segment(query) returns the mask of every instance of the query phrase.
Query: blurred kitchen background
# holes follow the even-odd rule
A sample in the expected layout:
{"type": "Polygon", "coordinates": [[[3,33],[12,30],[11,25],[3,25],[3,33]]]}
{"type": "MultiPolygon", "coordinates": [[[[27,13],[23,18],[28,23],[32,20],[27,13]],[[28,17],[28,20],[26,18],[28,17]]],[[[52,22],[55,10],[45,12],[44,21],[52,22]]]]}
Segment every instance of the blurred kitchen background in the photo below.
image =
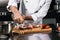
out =
{"type": "MultiPolygon", "coordinates": [[[[56,25],[60,23],[60,0],[52,0],[52,2],[49,10],[46,16],[44,17],[43,22],[43,23],[48,24],[50,24],[53,29],[53,32],[56,32],[56,29],[58,25],[56,25]]],[[[13,14],[10,12],[8,12],[6,7],[8,3],[9,0],[0,0],[0,34],[8,34],[6,30],[8,30],[8,25],[12,20],[13,22],[11,15],[13,14]]],[[[19,3],[18,4],[19,6],[19,3]]]]}

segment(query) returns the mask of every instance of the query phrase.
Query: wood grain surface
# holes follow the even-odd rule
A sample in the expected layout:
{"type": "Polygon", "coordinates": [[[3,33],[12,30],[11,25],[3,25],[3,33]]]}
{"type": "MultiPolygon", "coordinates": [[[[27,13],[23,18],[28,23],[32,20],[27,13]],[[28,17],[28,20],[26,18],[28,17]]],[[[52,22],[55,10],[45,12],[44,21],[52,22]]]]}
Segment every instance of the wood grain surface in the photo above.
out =
{"type": "Polygon", "coordinates": [[[52,28],[46,29],[37,28],[29,29],[20,30],[20,29],[13,28],[12,32],[15,33],[17,33],[21,35],[34,33],[48,33],[52,32],[52,28]]]}

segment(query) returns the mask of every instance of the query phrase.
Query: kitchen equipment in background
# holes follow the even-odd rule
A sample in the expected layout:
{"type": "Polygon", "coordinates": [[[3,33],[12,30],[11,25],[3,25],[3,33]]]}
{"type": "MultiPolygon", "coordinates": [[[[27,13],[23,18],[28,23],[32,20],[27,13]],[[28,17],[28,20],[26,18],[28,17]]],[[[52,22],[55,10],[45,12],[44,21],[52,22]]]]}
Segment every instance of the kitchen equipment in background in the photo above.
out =
{"type": "Polygon", "coordinates": [[[2,32],[2,26],[0,21],[0,35],[2,32]]]}
{"type": "Polygon", "coordinates": [[[60,33],[60,23],[57,23],[56,31],[60,33]]]}
{"type": "Polygon", "coordinates": [[[58,10],[56,11],[60,13],[60,0],[55,0],[54,10],[58,10]]]}
{"type": "Polygon", "coordinates": [[[0,7],[6,6],[7,5],[9,0],[0,0],[0,7]]]}
{"type": "Polygon", "coordinates": [[[0,40],[8,40],[8,36],[4,35],[0,35],[0,40]]]}
{"type": "Polygon", "coordinates": [[[1,27],[0,25],[0,34],[9,34],[11,30],[11,26],[10,25],[11,21],[0,21],[1,25],[0,23],[1,27]]]}

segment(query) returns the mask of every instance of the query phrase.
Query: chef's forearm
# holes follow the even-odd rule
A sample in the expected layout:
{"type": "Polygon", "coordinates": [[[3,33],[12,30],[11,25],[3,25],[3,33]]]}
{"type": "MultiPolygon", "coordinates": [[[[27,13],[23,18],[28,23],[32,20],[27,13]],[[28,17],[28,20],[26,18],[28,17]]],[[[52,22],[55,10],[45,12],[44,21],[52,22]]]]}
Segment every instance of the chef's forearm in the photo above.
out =
{"type": "Polygon", "coordinates": [[[20,13],[17,8],[18,7],[13,6],[10,6],[10,10],[11,10],[13,14],[16,14],[20,13]]]}
{"type": "Polygon", "coordinates": [[[31,16],[27,16],[26,15],[25,20],[33,20],[31,16]]]}

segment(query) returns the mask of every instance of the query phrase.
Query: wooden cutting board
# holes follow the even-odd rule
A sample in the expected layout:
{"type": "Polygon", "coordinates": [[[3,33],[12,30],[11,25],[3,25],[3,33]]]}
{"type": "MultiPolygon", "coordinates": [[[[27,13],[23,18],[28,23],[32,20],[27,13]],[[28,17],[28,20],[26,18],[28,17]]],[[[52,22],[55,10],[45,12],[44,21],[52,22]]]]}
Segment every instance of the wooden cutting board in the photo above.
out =
{"type": "Polygon", "coordinates": [[[20,30],[20,29],[13,28],[12,32],[15,33],[17,33],[21,35],[26,34],[37,33],[51,33],[52,32],[52,28],[46,29],[37,28],[29,29],[20,30]]]}

